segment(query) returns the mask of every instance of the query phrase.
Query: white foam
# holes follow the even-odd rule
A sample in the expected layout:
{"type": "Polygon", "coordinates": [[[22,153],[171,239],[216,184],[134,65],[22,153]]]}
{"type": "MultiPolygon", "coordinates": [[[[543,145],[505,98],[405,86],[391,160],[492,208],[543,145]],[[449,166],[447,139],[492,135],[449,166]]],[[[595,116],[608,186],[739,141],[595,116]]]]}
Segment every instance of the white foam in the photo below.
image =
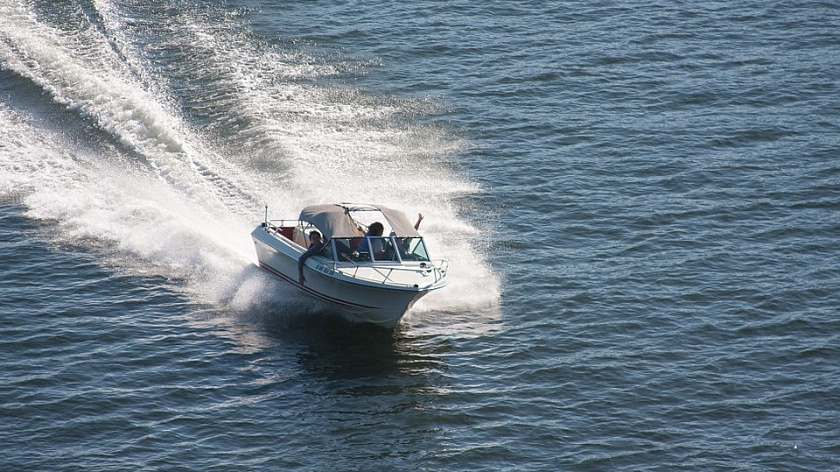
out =
{"type": "Polygon", "coordinates": [[[64,238],[107,241],[115,254],[132,255],[143,272],[154,271],[187,279],[185,290],[202,302],[227,303],[234,310],[264,302],[264,293],[272,286],[254,266],[253,247],[248,235],[262,215],[261,201],[269,203],[276,215],[294,217],[302,205],[338,201],[372,201],[426,216],[422,227],[435,257],[450,259],[451,286],[420,301],[414,311],[419,316],[437,311],[485,310],[498,304],[499,282],[480,253],[470,245],[480,232],[460,216],[451,198],[480,191],[476,185],[454,175],[440,160],[457,153],[464,144],[442,129],[414,124],[404,116],[435,107],[428,102],[377,98],[353,89],[331,89],[277,79],[335,75],[334,67],[303,58],[302,54],[251,43],[242,25],[227,17],[220,21],[209,15],[183,16],[166,27],[181,33],[173,36],[180,46],[202,49],[201,61],[189,66],[203,69],[227,93],[211,105],[227,111],[231,120],[248,124],[231,137],[243,145],[237,147],[219,138],[225,117],[219,118],[203,131],[192,129],[159,88],[148,83],[151,74],[120,19],[117,4],[96,0],[106,30],[86,29],[75,37],[39,22],[35,14],[24,7],[0,7],[0,57],[5,67],[45,89],[54,99],[112,137],[120,146],[94,146],[72,139],[59,128],[41,125],[43,119],[0,103],[0,192],[26,191],[30,216],[58,221],[64,238]]]}

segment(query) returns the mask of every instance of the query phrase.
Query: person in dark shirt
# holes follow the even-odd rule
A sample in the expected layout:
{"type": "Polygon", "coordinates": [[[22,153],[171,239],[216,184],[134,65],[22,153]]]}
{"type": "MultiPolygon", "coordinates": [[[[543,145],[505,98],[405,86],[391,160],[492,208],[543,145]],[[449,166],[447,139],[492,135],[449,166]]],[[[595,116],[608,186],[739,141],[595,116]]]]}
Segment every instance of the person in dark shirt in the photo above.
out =
{"type": "Polygon", "coordinates": [[[301,255],[298,261],[299,277],[299,281],[300,285],[304,285],[305,281],[303,270],[306,259],[321,252],[325,245],[325,241],[322,240],[321,234],[317,231],[312,231],[309,235],[310,243],[306,252],[301,255]]]}

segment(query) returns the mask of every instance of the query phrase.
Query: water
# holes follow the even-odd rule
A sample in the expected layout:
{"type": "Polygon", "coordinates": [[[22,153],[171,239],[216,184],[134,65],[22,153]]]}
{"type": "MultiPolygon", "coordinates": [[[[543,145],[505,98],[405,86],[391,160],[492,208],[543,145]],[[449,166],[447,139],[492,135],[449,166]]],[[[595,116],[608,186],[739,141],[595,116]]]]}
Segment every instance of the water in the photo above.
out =
{"type": "Polygon", "coordinates": [[[834,2],[446,2],[320,2],[80,0],[47,1],[0,0],[0,433],[2,470],[833,470],[840,461],[840,295],[840,107],[840,8],[834,2]],[[452,286],[423,299],[393,332],[345,323],[256,268],[248,232],[261,220],[264,203],[278,216],[293,215],[306,203],[370,200],[426,216],[422,227],[436,256],[450,259],[452,286]]]}

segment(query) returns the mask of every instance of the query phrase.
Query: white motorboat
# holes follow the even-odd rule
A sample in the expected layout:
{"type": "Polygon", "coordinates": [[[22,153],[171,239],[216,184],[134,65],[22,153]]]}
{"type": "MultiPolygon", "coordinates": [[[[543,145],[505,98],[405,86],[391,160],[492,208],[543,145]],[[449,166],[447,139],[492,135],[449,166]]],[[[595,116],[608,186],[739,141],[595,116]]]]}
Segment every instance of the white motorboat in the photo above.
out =
{"type": "Polygon", "coordinates": [[[353,320],[371,323],[391,329],[422,295],[446,286],[447,260],[431,260],[423,238],[403,212],[381,206],[341,203],[308,206],[302,210],[298,218],[293,220],[269,220],[267,208],[265,221],[251,233],[260,266],[310,295],[327,302],[353,320]],[[319,231],[324,239],[323,247],[318,253],[306,258],[303,264],[304,283],[300,283],[298,261],[307,250],[312,231],[319,231]],[[381,236],[367,229],[377,221],[384,226],[381,236]]]}

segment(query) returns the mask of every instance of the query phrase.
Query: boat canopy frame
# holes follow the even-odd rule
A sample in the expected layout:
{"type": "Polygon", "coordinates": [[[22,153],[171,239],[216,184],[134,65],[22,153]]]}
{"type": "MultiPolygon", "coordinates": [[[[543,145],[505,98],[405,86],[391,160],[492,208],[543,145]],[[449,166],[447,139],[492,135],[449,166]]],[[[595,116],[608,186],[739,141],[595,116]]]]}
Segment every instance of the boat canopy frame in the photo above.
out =
{"type": "Polygon", "coordinates": [[[357,221],[351,216],[356,212],[379,212],[390,227],[392,236],[401,237],[421,237],[420,233],[413,226],[405,214],[401,211],[381,206],[361,205],[346,203],[328,204],[306,206],[300,213],[299,220],[310,223],[319,229],[325,239],[344,238],[355,238],[360,237],[357,221]]]}

